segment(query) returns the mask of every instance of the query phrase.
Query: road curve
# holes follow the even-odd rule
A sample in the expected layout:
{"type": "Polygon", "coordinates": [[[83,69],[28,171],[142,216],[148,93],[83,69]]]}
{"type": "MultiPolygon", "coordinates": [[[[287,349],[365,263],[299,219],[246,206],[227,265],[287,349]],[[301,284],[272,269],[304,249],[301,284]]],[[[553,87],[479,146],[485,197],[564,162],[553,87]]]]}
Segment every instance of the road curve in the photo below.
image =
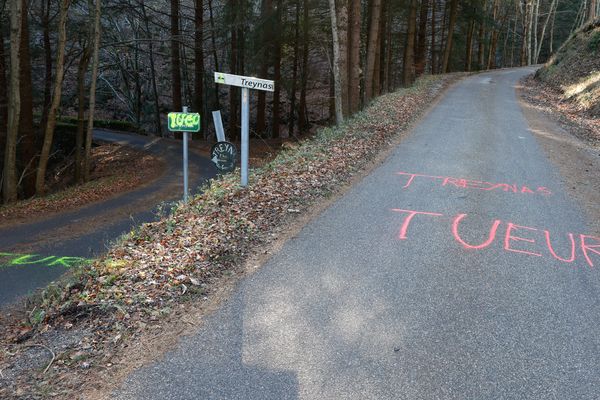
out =
{"type": "MultiPolygon", "coordinates": [[[[66,272],[73,257],[92,258],[103,253],[113,240],[140,223],[151,221],[156,218],[155,207],[161,202],[178,200],[182,195],[182,157],[181,142],[175,140],[121,133],[104,130],[94,130],[94,140],[118,143],[159,156],[165,161],[165,170],[163,175],[151,183],[126,193],[36,222],[12,226],[0,229],[0,307],[9,304],[58,278],[66,272]],[[165,194],[164,187],[173,187],[172,193],[165,194]]],[[[216,170],[213,164],[206,158],[190,150],[190,188],[194,189],[216,174],[216,170]]]]}
{"type": "Polygon", "coordinates": [[[291,240],[260,271],[242,281],[229,301],[205,321],[197,334],[182,339],[179,346],[159,361],[133,373],[110,398],[121,399],[588,399],[600,398],[600,273],[600,241],[586,234],[597,229],[567,192],[558,173],[530,132],[514,92],[517,81],[533,69],[512,69],[471,76],[452,88],[385,162],[291,240]]]}

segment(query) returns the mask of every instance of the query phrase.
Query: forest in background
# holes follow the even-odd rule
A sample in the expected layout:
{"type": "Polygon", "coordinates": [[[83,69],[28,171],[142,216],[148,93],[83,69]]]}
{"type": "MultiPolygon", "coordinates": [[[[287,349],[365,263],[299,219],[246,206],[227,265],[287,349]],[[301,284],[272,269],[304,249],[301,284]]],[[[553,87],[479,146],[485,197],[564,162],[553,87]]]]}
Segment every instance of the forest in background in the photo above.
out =
{"type": "Polygon", "coordinates": [[[544,62],[571,34],[600,13],[598,0],[178,0],[166,2],[151,0],[0,0],[0,152],[2,195],[5,204],[47,192],[47,179],[58,159],[73,157],[73,183],[89,180],[93,126],[100,126],[166,136],[166,112],[181,110],[185,104],[202,114],[202,139],[212,140],[210,111],[221,109],[232,141],[239,136],[239,89],[215,85],[212,72],[217,71],[276,80],[276,92],[252,94],[251,135],[263,138],[301,137],[314,127],[340,121],[357,112],[378,95],[412,83],[419,75],[528,65],[544,62]]]}

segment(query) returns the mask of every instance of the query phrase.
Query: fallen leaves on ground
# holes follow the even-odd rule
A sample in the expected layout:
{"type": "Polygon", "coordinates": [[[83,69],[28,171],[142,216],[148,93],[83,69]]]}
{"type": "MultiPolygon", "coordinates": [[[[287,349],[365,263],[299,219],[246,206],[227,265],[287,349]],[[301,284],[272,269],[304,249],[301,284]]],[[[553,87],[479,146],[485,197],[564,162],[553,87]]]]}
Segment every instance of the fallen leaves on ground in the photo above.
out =
{"type": "Polygon", "coordinates": [[[565,100],[563,92],[559,89],[536,78],[533,74],[522,80],[523,87],[522,94],[526,101],[538,109],[567,124],[577,136],[597,146],[600,146],[600,117],[592,114],[588,110],[584,109],[576,102],[565,100]]]}

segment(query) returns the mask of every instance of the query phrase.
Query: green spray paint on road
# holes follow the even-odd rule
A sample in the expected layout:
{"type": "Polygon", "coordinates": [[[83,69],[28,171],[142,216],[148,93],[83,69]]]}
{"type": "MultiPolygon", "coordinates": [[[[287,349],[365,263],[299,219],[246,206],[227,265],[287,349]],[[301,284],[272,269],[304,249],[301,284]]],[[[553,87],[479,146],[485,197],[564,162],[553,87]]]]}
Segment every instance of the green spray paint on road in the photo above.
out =
{"type": "Polygon", "coordinates": [[[89,263],[93,260],[80,257],[54,256],[43,256],[35,254],[21,254],[0,252],[0,268],[28,265],[46,267],[62,267],[69,268],[89,263]]]}

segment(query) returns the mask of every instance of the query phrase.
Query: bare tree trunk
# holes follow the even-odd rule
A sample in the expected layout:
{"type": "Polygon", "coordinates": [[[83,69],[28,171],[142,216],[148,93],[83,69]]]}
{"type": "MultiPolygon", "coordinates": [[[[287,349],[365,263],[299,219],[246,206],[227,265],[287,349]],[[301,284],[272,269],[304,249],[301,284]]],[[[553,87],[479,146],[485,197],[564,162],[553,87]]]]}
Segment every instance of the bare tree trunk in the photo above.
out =
{"type": "Polygon", "coordinates": [[[156,128],[158,136],[163,136],[162,131],[162,127],[160,115],[160,108],[158,92],[156,78],[156,72],[154,54],[154,49],[153,40],[149,25],[149,21],[147,16],[145,4],[144,0],[140,0],[140,4],[142,8],[142,14],[145,25],[147,35],[148,43],[148,47],[150,67],[151,81],[153,94],[153,98],[155,111],[154,115],[156,128]]]}
{"type": "MultiPolygon", "coordinates": [[[[85,118],[85,75],[87,71],[89,63],[91,41],[86,44],[83,50],[79,63],[77,73],[78,112],[77,123],[77,127],[75,149],[75,183],[82,183],[84,179],[83,166],[84,140],[85,118]]],[[[93,35],[89,36],[93,39],[93,35]]]]}
{"type": "MultiPolygon", "coordinates": [[[[539,10],[540,0],[534,0],[535,2],[534,6],[533,21],[534,26],[533,29],[534,42],[532,52],[533,52],[532,56],[534,62],[535,61],[537,49],[538,47],[538,28],[539,14],[539,10]]],[[[543,41],[543,37],[541,41],[539,42],[543,41]]]]}
{"type": "Polygon", "coordinates": [[[385,62],[384,69],[384,89],[386,92],[390,92],[393,86],[392,83],[392,51],[393,47],[392,34],[393,9],[391,6],[387,13],[387,26],[386,43],[387,41],[386,49],[386,53],[384,58],[385,62]]]}
{"type": "MultiPolygon", "coordinates": [[[[86,182],[90,180],[91,168],[91,152],[93,133],[94,118],[96,101],[96,91],[98,71],[99,61],[99,51],[101,39],[101,26],[100,22],[101,18],[101,4],[102,0],[96,0],[94,15],[93,30],[93,34],[92,69],[90,84],[88,122],[86,135],[84,163],[84,179],[86,182]]],[[[90,11],[92,8],[92,0],[88,0],[90,11]]]]}
{"type": "Polygon", "coordinates": [[[44,139],[39,161],[36,177],[36,194],[40,196],[45,193],[45,178],[49,157],[53,142],[54,133],[56,122],[56,114],[61,102],[62,94],[62,87],[64,75],[64,65],[66,38],[66,25],[70,0],[61,0],[60,5],[58,28],[58,39],[57,48],[56,71],[54,89],[51,103],[48,114],[48,120],[45,128],[44,139]]]}
{"type": "Polygon", "coordinates": [[[21,164],[20,166],[23,170],[23,190],[26,198],[33,196],[35,193],[35,175],[34,171],[28,171],[35,165],[34,161],[37,151],[37,142],[33,124],[33,99],[31,69],[31,63],[29,37],[28,8],[28,4],[27,0],[22,0],[21,28],[20,47],[20,113],[19,124],[20,158],[21,164]]]}
{"type": "MultiPolygon", "coordinates": [[[[195,0],[194,7],[194,69],[194,107],[197,113],[204,115],[204,63],[203,30],[204,26],[203,15],[204,12],[203,7],[204,3],[203,0],[195,0]]],[[[206,134],[206,118],[201,118],[202,129],[202,133],[206,134]]]]}
{"type": "Polygon", "coordinates": [[[300,56],[300,0],[295,0],[296,10],[296,17],[294,29],[294,64],[292,68],[292,89],[290,92],[290,117],[288,123],[288,128],[289,136],[294,136],[294,125],[296,121],[296,92],[298,85],[298,59],[300,56]]]}
{"type": "Polygon", "coordinates": [[[310,48],[309,39],[309,15],[308,0],[303,0],[303,53],[301,79],[301,88],[299,108],[299,128],[301,132],[308,128],[309,124],[308,117],[306,100],[308,73],[308,56],[310,48]]]}
{"type": "Polygon", "coordinates": [[[456,24],[458,5],[458,0],[451,0],[450,7],[450,17],[448,27],[448,34],[444,54],[442,69],[443,74],[449,72],[449,63],[452,49],[454,28],[456,24]]]}
{"type": "Polygon", "coordinates": [[[499,0],[494,0],[492,7],[492,16],[493,26],[491,32],[490,44],[487,63],[487,69],[489,70],[495,68],[495,59],[497,46],[498,34],[497,21],[499,4],[499,0]]]}
{"type": "Polygon", "coordinates": [[[554,46],[555,23],[557,7],[558,7],[558,3],[556,3],[552,17],[551,28],[550,36],[549,51],[550,54],[553,54],[554,50],[553,46],[554,46]]]}
{"type": "Polygon", "coordinates": [[[423,74],[425,70],[426,62],[427,36],[427,23],[429,11],[429,4],[430,0],[421,0],[421,5],[420,9],[419,22],[417,45],[415,60],[415,73],[417,77],[423,74]]]}
{"type": "Polygon", "coordinates": [[[348,45],[349,53],[349,58],[348,91],[348,100],[350,113],[353,114],[360,110],[360,83],[361,61],[360,45],[361,45],[361,0],[350,0],[349,15],[350,20],[349,27],[349,41],[348,45]]]}
{"type": "Polygon", "coordinates": [[[406,44],[404,53],[403,74],[403,84],[406,86],[410,86],[414,82],[415,78],[414,52],[414,48],[416,29],[417,0],[411,0],[408,21],[406,44]]]}
{"type": "Polygon", "coordinates": [[[515,54],[516,44],[517,38],[518,14],[518,5],[515,1],[515,9],[514,20],[512,37],[511,44],[511,46],[510,67],[514,67],[515,63],[515,57],[514,59],[515,54]]]}
{"type": "Polygon", "coordinates": [[[538,63],[539,57],[541,52],[544,39],[546,30],[556,5],[556,0],[552,0],[552,3],[551,3],[544,23],[542,28],[541,37],[537,48],[535,53],[534,62],[536,64],[538,63]]]}
{"type": "MultiPolygon", "coordinates": [[[[171,74],[172,80],[171,84],[172,92],[172,105],[173,111],[178,112],[182,111],[182,86],[180,57],[179,38],[180,34],[179,29],[179,0],[171,0],[170,17],[171,47],[171,74]]],[[[181,139],[182,135],[179,133],[174,133],[177,138],[181,139]]]]}
{"type": "Polygon", "coordinates": [[[339,62],[342,93],[342,108],[345,117],[349,117],[349,87],[348,85],[349,69],[348,23],[348,0],[336,0],[337,21],[338,25],[338,35],[340,54],[340,58],[339,62]]]}
{"type": "Polygon", "coordinates": [[[386,27],[387,9],[388,8],[385,2],[382,2],[382,7],[381,16],[379,20],[379,34],[378,43],[376,49],[375,63],[373,85],[373,97],[377,97],[381,95],[382,81],[383,76],[382,71],[384,64],[384,60],[381,58],[385,56],[384,50],[385,46],[386,27]]]}
{"type": "Polygon", "coordinates": [[[52,87],[51,88],[52,78],[52,51],[50,39],[50,8],[51,0],[41,0],[42,10],[42,16],[41,16],[43,35],[43,42],[45,66],[44,89],[42,115],[40,125],[42,130],[47,124],[48,113],[50,108],[52,87]]]}
{"type": "MultiPolygon", "coordinates": [[[[281,98],[281,64],[282,40],[281,35],[277,35],[275,40],[274,63],[274,79],[276,83],[273,95],[272,134],[273,138],[280,138],[280,120],[281,98]]],[[[277,0],[276,21],[277,19],[277,32],[281,32],[283,28],[283,24],[282,20],[283,16],[283,5],[282,0],[277,0]]]]}
{"type": "MultiPolygon", "coordinates": [[[[5,54],[3,30],[0,28],[0,165],[4,166],[4,157],[6,137],[8,117],[8,84],[6,78],[6,69],[5,54]]],[[[0,186],[0,192],[3,190],[0,186]]]]}
{"type": "Polygon", "coordinates": [[[483,21],[479,23],[478,42],[478,61],[477,59],[478,70],[482,70],[485,69],[486,65],[484,64],[485,44],[485,25],[483,21]]]}
{"type": "Polygon", "coordinates": [[[475,20],[472,16],[469,23],[469,27],[467,35],[466,47],[465,66],[465,71],[470,72],[472,63],[473,45],[473,39],[475,23],[475,20]]]}
{"type": "Polygon", "coordinates": [[[432,0],[432,8],[431,31],[431,74],[437,74],[436,39],[436,10],[437,0],[432,0]]]}
{"type": "MultiPolygon", "coordinates": [[[[267,79],[268,70],[271,63],[271,49],[272,22],[271,20],[273,11],[272,0],[263,0],[262,3],[261,19],[263,27],[262,28],[262,45],[265,49],[262,53],[262,60],[260,68],[260,78],[267,79]]],[[[259,135],[263,135],[266,130],[266,92],[260,90],[257,95],[257,117],[256,130],[259,135]]]]}
{"type": "Polygon", "coordinates": [[[10,57],[11,61],[10,68],[10,78],[7,131],[5,150],[3,180],[3,199],[6,204],[13,202],[17,200],[17,184],[16,161],[17,139],[19,127],[20,109],[20,88],[19,75],[20,69],[19,54],[19,50],[21,39],[21,27],[22,1],[10,1],[10,57]]]}
{"type": "Polygon", "coordinates": [[[528,11],[529,7],[526,1],[524,11],[520,5],[520,9],[522,16],[522,29],[521,46],[520,65],[523,66],[527,63],[527,43],[528,35],[527,31],[528,25],[528,11]]]}
{"type": "Polygon", "coordinates": [[[289,124],[288,123],[289,136],[294,136],[294,129],[296,109],[296,100],[297,82],[299,51],[299,43],[300,39],[299,37],[300,33],[299,29],[300,21],[300,0],[295,0],[295,23],[294,46],[294,58],[293,65],[292,82],[292,86],[290,96],[289,124]]]}
{"type": "Polygon", "coordinates": [[[590,0],[589,8],[588,12],[588,16],[587,20],[590,22],[591,22],[596,18],[598,9],[598,5],[597,0],[590,0]]]}
{"type": "Polygon", "coordinates": [[[373,97],[374,89],[374,84],[375,68],[377,52],[377,47],[379,43],[379,31],[380,25],[379,21],[381,17],[382,8],[381,4],[381,0],[371,0],[371,17],[368,37],[366,65],[365,84],[365,104],[368,104],[373,97]]]}
{"type": "Polygon", "coordinates": [[[528,20],[527,25],[528,23],[527,34],[527,45],[526,49],[527,59],[527,65],[532,65],[532,41],[533,19],[534,15],[533,10],[533,0],[528,0],[527,2],[528,16],[528,20]]]}
{"type": "Polygon", "coordinates": [[[340,66],[340,53],[339,38],[337,18],[335,0],[329,0],[329,7],[332,31],[333,51],[333,70],[335,109],[336,122],[338,125],[344,122],[344,117],[342,103],[342,84],[340,66]]]}

